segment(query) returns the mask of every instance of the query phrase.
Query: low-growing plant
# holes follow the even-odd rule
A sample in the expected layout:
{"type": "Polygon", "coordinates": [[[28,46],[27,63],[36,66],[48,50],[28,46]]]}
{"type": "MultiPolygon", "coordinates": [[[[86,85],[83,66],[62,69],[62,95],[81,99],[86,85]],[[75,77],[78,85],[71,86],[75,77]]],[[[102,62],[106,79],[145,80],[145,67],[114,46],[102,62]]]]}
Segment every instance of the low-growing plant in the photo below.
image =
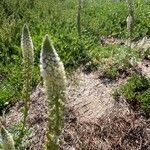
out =
{"type": "Polygon", "coordinates": [[[139,94],[139,100],[141,104],[142,109],[144,109],[148,116],[150,112],[150,88],[148,88],[148,89],[144,91],[140,96],[139,94]]]}
{"type": "Polygon", "coordinates": [[[2,113],[2,112],[6,107],[12,103],[13,103],[17,102],[20,98],[21,97],[22,81],[22,74],[20,70],[21,70],[21,66],[17,65],[19,66],[15,66],[12,64],[7,66],[0,65],[1,69],[0,70],[4,70],[1,72],[2,78],[1,76],[0,87],[0,113],[2,113]]]}
{"type": "Polygon", "coordinates": [[[149,48],[145,50],[144,49],[144,54],[143,55],[144,59],[150,60],[150,48],[149,48]]]}
{"type": "Polygon", "coordinates": [[[147,114],[150,112],[150,78],[137,74],[133,74],[127,81],[127,83],[121,86],[119,89],[115,90],[113,94],[114,98],[118,100],[119,97],[122,96],[126,99],[129,104],[131,104],[131,109],[132,107],[135,111],[136,110],[140,108],[144,110],[147,114]]]}
{"type": "Polygon", "coordinates": [[[110,79],[114,80],[115,79],[119,76],[119,72],[117,67],[113,66],[109,67],[111,68],[105,68],[105,70],[103,72],[103,76],[110,79]]]}
{"type": "MultiPolygon", "coordinates": [[[[124,74],[126,76],[127,76],[133,72],[135,71],[136,72],[138,68],[137,65],[140,60],[140,54],[134,49],[130,49],[130,48],[126,46],[112,45],[108,45],[106,46],[98,48],[100,49],[95,49],[95,51],[91,53],[92,57],[92,58],[94,58],[98,61],[96,62],[98,66],[98,67],[101,71],[103,76],[112,79],[116,79],[124,74]]],[[[94,62],[95,64],[95,60],[93,59],[93,64],[94,62]]]]}

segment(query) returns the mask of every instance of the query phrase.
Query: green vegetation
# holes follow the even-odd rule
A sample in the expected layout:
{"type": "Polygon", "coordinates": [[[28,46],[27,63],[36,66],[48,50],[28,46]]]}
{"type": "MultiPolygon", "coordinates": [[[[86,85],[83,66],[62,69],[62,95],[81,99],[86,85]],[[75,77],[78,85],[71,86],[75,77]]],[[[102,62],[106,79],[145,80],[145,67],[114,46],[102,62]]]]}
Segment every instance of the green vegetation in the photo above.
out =
{"type": "MultiPolygon", "coordinates": [[[[127,2],[110,0],[109,1],[101,0],[102,1],[96,0],[92,1],[88,0],[82,3],[82,12],[80,18],[80,29],[77,28],[76,20],[78,8],[78,2],[67,0],[62,1],[58,0],[53,1],[43,0],[33,0],[32,2],[24,0],[20,1],[16,0],[0,0],[0,11],[1,9],[0,18],[0,68],[0,108],[2,109],[6,104],[20,99],[23,79],[21,71],[22,57],[20,45],[21,30],[24,23],[28,24],[30,29],[35,51],[35,66],[33,71],[34,73],[32,81],[32,87],[34,88],[40,80],[38,62],[39,64],[40,45],[44,34],[47,33],[51,36],[59,55],[62,60],[67,71],[75,69],[82,64],[85,64],[90,61],[95,64],[95,62],[103,62],[106,57],[113,60],[113,65],[109,66],[107,62],[101,64],[106,64],[106,66],[102,66],[104,74],[110,78],[115,78],[119,75],[118,67],[123,66],[123,71],[129,64],[129,59],[127,59],[130,52],[127,47],[110,45],[104,47],[100,45],[100,37],[103,35],[111,35],[115,37],[127,38],[126,18],[128,14],[127,2]],[[79,29],[83,37],[79,40],[78,34],[79,29]],[[119,58],[120,62],[115,61],[119,58]],[[122,52],[125,50],[126,53],[122,52]]],[[[149,22],[150,18],[149,9],[149,1],[145,0],[139,0],[135,2],[134,10],[135,16],[135,20],[132,38],[138,38],[150,34],[150,26],[149,22]]],[[[132,56],[137,57],[131,54],[130,59],[132,56]]]]}
{"type": "Polygon", "coordinates": [[[122,75],[122,74],[129,75],[131,71],[132,67],[136,72],[137,62],[140,61],[140,55],[137,51],[126,46],[112,45],[106,45],[108,46],[103,46],[99,51],[97,50],[93,51],[91,54],[95,60],[93,60],[93,61],[99,70],[101,70],[101,71],[103,75],[101,76],[106,77],[112,79],[116,79],[122,75]]]}
{"type": "Polygon", "coordinates": [[[143,55],[145,56],[142,56],[146,59],[150,60],[150,48],[149,48],[145,50],[143,55]]]}
{"type": "Polygon", "coordinates": [[[148,78],[144,76],[136,74],[134,74],[128,79],[126,84],[121,86],[120,88],[113,93],[114,98],[117,99],[121,96],[123,96],[129,103],[133,109],[137,109],[142,108],[148,115],[150,112],[150,78],[148,78]]]}
{"type": "MultiPolygon", "coordinates": [[[[15,142],[18,140],[20,130],[24,130],[23,133],[27,133],[25,125],[28,109],[28,104],[32,90],[36,87],[40,80],[40,70],[39,65],[40,61],[41,41],[46,33],[51,36],[54,47],[58,50],[57,52],[61,59],[67,72],[72,73],[72,71],[85,64],[92,64],[88,67],[96,67],[102,74],[102,76],[112,79],[118,79],[123,74],[131,76],[125,85],[121,86],[114,94],[115,99],[122,96],[133,106],[134,102],[147,113],[149,113],[150,107],[150,79],[137,74],[131,75],[131,69],[136,73],[137,62],[144,58],[149,59],[150,49],[145,50],[141,56],[141,51],[137,48],[132,49],[127,46],[119,44],[102,44],[100,39],[104,36],[110,36],[115,38],[124,39],[130,38],[130,42],[146,36],[150,34],[150,17],[149,8],[150,2],[147,0],[136,0],[134,4],[134,11],[127,8],[127,2],[120,0],[86,0],[82,1],[60,0],[34,0],[30,1],[24,0],[0,0],[0,80],[0,113],[10,105],[20,100],[24,99],[26,104],[24,123],[18,125],[17,130],[19,130],[16,135],[15,142]],[[26,60],[22,53],[20,40],[22,27],[26,22],[29,26],[33,42],[34,48],[30,45],[30,55],[29,52],[26,60]],[[126,19],[130,14],[130,10],[134,19],[134,26],[126,23],[126,19]],[[24,62],[29,60],[30,65],[24,62]],[[34,63],[33,60],[33,49],[34,51],[34,63]],[[132,34],[131,31],[131,25],[132,27],[132,34]]],[[[61,80],[59,84],[55,85],[49,78],[44,78],[47,91],[53,91],[46,95],[48,100],[54,97],[53,104],[49,103],[57,108],[49,111],[51,126],[50,132],[54,132],[51,137],[47,138],[54,140],[51,144],[56,142],[57,137],[63,125],[61,123],[64,113],[64,105],[65,99],[63,94],[52,90],[51,86],[54,85],[55,89],[62,88],[65,92],[64,80],[61,80]],[[62,97],[62,103],[58,105],[58,99],[57,94],[62,97]],[[54,110],[56,117],[52,116],[54,110]],[[50,81],[52,84],[48,85],[50,81]],[[56,109],[60,109],[60,115],[59,111],[56,109]]],[[[49,46],[46,50],[53,50],[50,45],[50,41],[45,39],[45,42],[48,42],[49,46]]],[[[22,43],[23,53],[26,51],[22,43]]],[[[53,76],[54,72],[47,71],[53,76]]],[[[65,79],[61,75],[60,79],[65,79]]],[[[51,67],[50,64],[45,64],[47,65],[51,67]]]]}
{"type": "Polygon", "coordinates": [[[8,103],[13,101],[14,102],[15,102],[20,98],[21,94],[19,91],[21,91],[22,81],[22,73],[20,72],[21,68],[21,66],[16,67],[16,65],[10,64],[6,65],[6,66],[2,64],[1,63],[0,68],[1,79],[0,84],[1,82],[0,87],[0,110],[4,109],[8,104],[8,103]]]}

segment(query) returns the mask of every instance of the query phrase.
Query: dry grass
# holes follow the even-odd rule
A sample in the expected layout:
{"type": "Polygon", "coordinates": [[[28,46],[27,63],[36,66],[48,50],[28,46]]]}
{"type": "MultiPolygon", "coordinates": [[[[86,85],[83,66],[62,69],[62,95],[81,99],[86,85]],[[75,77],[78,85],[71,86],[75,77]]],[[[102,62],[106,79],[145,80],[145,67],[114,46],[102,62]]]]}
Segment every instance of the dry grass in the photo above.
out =
{"type": "Polygon", "coordinates": [[[147,150],[150,148],[149,143],[150,145],[149,137],[150,139],[150,132],[149,134],[150,126],[150,121],[146,120],[137,114],[132,113],[129,115],[121,117],[113,116],[112,116],[108,118],[99,119],[97,123],[89,122],[79,122],[78,119],[73,110],[69,110],[66,118],[66,122],[64,131],[61,137],[60,138],[60,144],[61,150],[74,150],[72,149],[79,150],[147,150]]]}

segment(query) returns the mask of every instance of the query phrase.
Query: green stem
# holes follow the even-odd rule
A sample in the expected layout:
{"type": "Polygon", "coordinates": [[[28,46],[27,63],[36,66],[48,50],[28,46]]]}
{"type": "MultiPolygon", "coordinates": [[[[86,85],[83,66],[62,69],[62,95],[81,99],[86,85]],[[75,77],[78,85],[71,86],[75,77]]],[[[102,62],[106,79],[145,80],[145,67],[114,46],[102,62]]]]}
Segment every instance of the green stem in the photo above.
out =
{"type": "Polygon", "coordinates": [[[78,0],[78,5],[77,18],[77,28],[79,37],[81,37],[81,6],[82,0],[78,0]]]}

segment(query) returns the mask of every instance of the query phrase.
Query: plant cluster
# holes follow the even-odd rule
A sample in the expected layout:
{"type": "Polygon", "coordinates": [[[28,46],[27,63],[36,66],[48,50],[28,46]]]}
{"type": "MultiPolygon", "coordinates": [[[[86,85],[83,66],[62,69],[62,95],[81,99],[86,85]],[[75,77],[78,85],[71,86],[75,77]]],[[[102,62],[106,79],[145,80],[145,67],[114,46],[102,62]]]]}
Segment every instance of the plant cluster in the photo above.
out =
{"type": "Polygon", "coordinates": [[[121,96],[123,96],[131,106],[131,108],[133,108],[135,110],[143,109],[146,113],[148,116],[150,112],[150,78],[137,74],[133,74],[127,81],[127,83],[123,85],[113,93],[114,98],[117,99],[121,96]]]}
{"type": "Polygon", "coordinates": [[[98,50],[96,50],[90,55],[94,55],[93,58],[97,58],[92,60],[93,62],[101,72],[101,76],[104,77],[112,79],[116,79],[120,77],[125,77],[133,73],[131,72],[136,72],[138,69],[137,65],[140,60],[140,56],[139,52],[138,52],[134,49],[132,49],[126,46],[122,45],[123,46],[115,45],[108,45],[102,47],[98,50]]]}

